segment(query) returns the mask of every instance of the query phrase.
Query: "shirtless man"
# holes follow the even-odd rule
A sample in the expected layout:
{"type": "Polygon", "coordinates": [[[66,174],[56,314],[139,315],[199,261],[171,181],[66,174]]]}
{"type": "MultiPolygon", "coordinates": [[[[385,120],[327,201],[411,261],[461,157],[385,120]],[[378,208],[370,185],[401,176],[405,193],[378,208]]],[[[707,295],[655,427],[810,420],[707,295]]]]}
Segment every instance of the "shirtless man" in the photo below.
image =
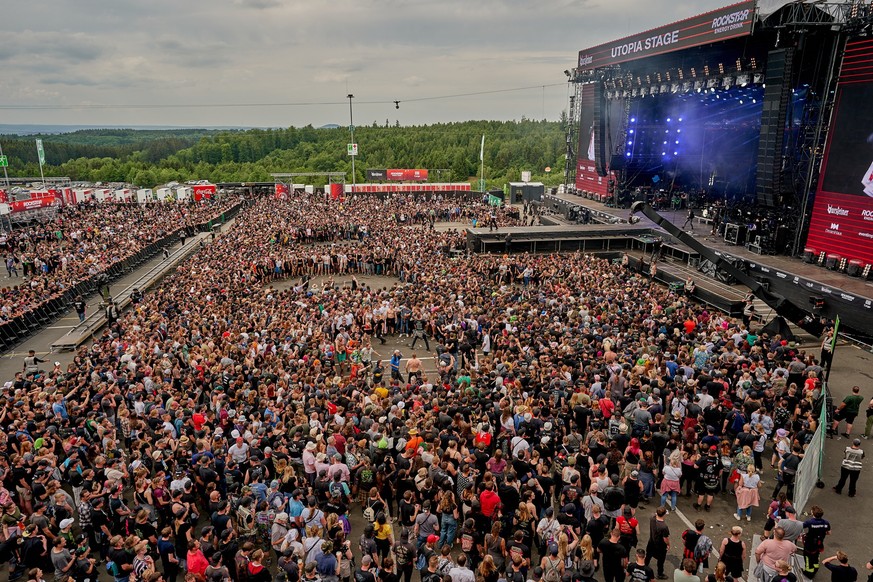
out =
{"type": "Polygon", "coordinates": [[[422,365],[422,361],[418,358],[416,353],[413,352],[412,356],[407,362],[405,366],[405,370],[408,375],[408,382],[411,383],[413,377],[420,378],[421,374],[422,365]]]}

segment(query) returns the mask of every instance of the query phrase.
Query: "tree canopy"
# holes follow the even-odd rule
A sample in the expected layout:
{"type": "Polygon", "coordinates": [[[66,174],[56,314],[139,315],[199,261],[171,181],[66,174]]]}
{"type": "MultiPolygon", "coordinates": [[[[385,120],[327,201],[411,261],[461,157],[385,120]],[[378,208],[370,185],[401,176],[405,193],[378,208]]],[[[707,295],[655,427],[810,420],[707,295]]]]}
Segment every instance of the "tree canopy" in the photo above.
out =
{"type": "MultiPolygon", "coordinates": [[[[46,154],[45,174],[66,176],[79,181],[123,181],[145,188],[167,182],[203,179],[215,182],[232,181],[269,181],[272,172],[348,172],[347,181],[351,181],[351,161],[345,149],[350,137],[347,128],[306,128],[232,130],[85,130],[56,135],[0,137],[12,176],[36,176],[39,170],[34,138],[42,137],[46,154]]],[[[365,169],[410,168],[429,168],[431,181],[476,182],[479,172],[479,152],[482,135],[486,136],[484,158],[488,187],[501,187],[506,182],[519,180],[522,170],[530,170],[534,179],[554,186],[562,181],[565,149],[564,128],[561,122],[536,121],[523,118],[519,121],[477,121],[415,126],[393,126],[374,124],[355,128],[355,139],[359,146],[359,155],[356,161],[356,183],[365,182],[365,169]]]]}

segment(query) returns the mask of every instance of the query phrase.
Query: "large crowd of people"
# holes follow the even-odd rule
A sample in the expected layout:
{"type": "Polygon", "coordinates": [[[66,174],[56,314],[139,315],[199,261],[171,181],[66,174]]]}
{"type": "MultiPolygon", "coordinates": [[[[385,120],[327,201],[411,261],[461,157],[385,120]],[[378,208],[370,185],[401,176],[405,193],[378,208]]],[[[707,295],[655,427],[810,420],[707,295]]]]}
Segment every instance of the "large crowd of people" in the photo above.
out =
{"type": "Polygon", "coordinates": [[[239,201],[229,195],[219,200],[185,204],[145,204],[117,203],[83,204],[64,207],[48,221],[1,234],[0,249],[9,282],[0,288],[0,321],[7,321],[62,295],[65,291],[98,274],[107,272],[115,265],[134,255],[151,243],[181,229],[188,229],[216,218],[239,201]]]}
{"type": "Polygon", "coordinates": [[[824,557],[824,542],[830,526],[819,506],[801,523],[791,507],[796,469],[816,427],[821,369],[814,356],[638,276],[618,263],[579,253],[544,255],[478,255],[467,253],[463,232],[433,226],[444,217],[467,217],[502,228],[520,219],[472,200],[435,197],[358,197],[342,200],[302,194],[291,200],[261,199],[242,212],[229,230],[195,254],[65,365],[18,374],[2,388],[6,405],[0,413],[2,558],[10,563],[10,578],[83,582],[110,575],[116,582],[265,582],[275,577],[292,582],[411,582],[542,582],[665,579],[668,554],[682,558],[673,580],[699,582],[701,571],[713,582],[747,578],[749,552],[741,524],[769,538],[757,548],[758,580],[794,582],[787,559],[802,552],[808,578],[823,567],[848,571],[848,556],[824,557]],[[735,505],[738,524],[710,539],[705,520],[717,496],[735,505]],[[685,495],[695,525],[682,533],[670,531],[667,518],[685,495]],[[761,489],[764,472],[776,488],[761,489]]]}

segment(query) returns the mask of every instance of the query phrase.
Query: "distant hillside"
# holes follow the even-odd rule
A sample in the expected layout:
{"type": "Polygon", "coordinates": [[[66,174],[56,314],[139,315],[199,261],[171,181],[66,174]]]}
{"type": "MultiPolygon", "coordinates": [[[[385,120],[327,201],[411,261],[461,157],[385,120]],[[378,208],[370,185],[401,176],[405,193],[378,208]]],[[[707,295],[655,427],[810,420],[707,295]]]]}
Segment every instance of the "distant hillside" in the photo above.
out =
{"type": "MultiPolygon", "coordinates": [[[[223,130],[186,128],[164,129],[122,129],[90,128],[56,134],[47,132],[51,126],[41,126],[39,134],[0,136],[5,154],[9,156],[9,171],[12,176],[39,175],[34,136],[39,135],[44,141],[47,165],[44,173],[88,181],[124,181],[145,187],[176,180],[206,179],[214,181],[269,181],[272,172],[346,172],[351,183],[351,160],[347,154],[348,132],[347,127],[331,124],[318,129],[311,127],[277,129],[223,130]]],[[[534,179],[551,186],[561,182],[565,151],[563,123],[522,119],[508,122],[476,121],[408,127],[362,126],[355,127],[355,141],[359,144],[355,181],[364,183],[366,168],[429,168],[431,181],[467,181],[479,174],[481,136],[485,135],[485,173],[489,187],[501,187],[506,182],[519,179],[522,170],[530,170],[534,179]],[[547,166],[555,171],[545,173],[547,166]]]]}
{"type": "Polygon", "coordinates": [[[252,129],[252,127],[213,126],[202,128],[195,128],[180,126],[117,126],[89,125],[53,125],[31,124],[0,124],[0,135],[50,135],[77,132],[83,130],[100,130],[127,129],[147,131],[204,129],[209,130],[243,130],[252,129]]]}

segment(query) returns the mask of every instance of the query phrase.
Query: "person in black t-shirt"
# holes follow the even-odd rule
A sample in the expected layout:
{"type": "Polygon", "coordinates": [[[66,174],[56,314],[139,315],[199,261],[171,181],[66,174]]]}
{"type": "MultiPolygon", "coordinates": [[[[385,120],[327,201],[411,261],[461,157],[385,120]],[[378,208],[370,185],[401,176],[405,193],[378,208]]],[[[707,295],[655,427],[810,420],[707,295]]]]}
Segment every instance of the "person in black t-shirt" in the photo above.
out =
{"type": "Polygon", "coordinates": [[[666,512],[665,507],[659,507],[656,512],[652,517],[650,523],[650,538],[647,545],[646,552],[646,563],[648,564],[653,559],[657,561],[658,579],[667,579],[664,571],[664,567],[666,556],[670,546],[670,531],[668,526],[664,519],[666,512]]]}
{"type": "Polygon", "coordinates": [[[604,582],[623,582],[625,573],[625,569],[627,562],[627,553],[624,546],[620,542],[620,530],[616,528],[611,531],[609,537],[600,541],[597,546],[598,557],[603,568],[604,578],[604,582]]]}
{"type": "Polygon", "coordinates": [[[849,559],[847,554],[842,551],[838,551],[836,555],[823,559],[821,564],[831,571],[831,578],[832,582],[856,582],[858,577],[857,569],[849,565],[849,559]]]}
{"type": "Polygon", "coordinates": [[[646,557],[646,553],[644,549],[640,548],[636,550],[636,562],[627,566],[628,582],[652,582],[655,578],[654,572],[650,567],[645,564],[646,557]]]}

